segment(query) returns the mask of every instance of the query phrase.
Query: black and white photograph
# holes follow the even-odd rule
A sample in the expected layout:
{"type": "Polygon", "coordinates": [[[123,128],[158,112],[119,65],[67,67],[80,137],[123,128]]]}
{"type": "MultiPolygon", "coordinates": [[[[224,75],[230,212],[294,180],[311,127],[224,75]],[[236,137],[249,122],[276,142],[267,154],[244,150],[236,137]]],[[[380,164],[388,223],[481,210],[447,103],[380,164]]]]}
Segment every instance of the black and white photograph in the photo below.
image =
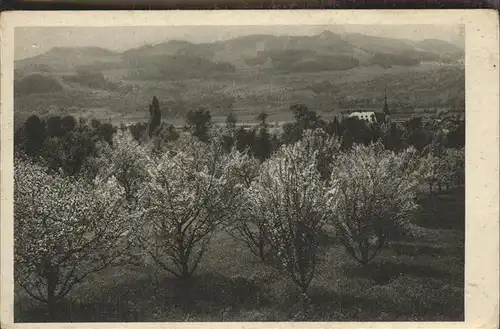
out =
{"type": "Polygon", "coordinates": [[[465,322],[466,274],[466,169],[466,129],[466,112],[472,111],[466,103],[466,24],[365,24],[345,21],[322,24],[255,25],[71,26],[15,26],[13,36],[12,178],[13,226],[13,319],[14,323],[105,322],[465,322]]]}

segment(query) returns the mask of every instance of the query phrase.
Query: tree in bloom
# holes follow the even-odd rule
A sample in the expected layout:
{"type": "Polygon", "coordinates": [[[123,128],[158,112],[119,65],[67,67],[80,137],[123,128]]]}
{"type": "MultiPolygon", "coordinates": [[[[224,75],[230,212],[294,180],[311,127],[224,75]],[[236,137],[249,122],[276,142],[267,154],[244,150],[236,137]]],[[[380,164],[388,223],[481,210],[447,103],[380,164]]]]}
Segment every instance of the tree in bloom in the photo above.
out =
{"type": "Polygon", "coordinates": [[[444,160],[444,164],[446,167],[446,179],[445,184],[449,186],[462,186],[465,182],[465,148],[459,149],[447,148],[445,151],[444,160]]]}
{"type": "Polygon", "coordinates": [[[331,201],[332,209],[334,213],[333,222],[340,240],[350,254],[362,264],[366,264],[373,259],[384,245],[395,229],[408,229],[412,227],[409,218],[416,207],[415,196],[418,181],[416,155],[416,151],[411,148],[399,153],[385,150],[381,143],[374,143],[367,146],[355,145],[352,150],[341,155],[336,159],[331,176],[331,184],[338,192],[331,201]]]}
{"type": "Polygon", "coordinates": [[[341,151],[341,143],[338,138],[328,135],[321,127],[313,130],[306,130],[303,132],[301,140],[298,141],[297,147],[301,148],[303,153],[305,152],[311,156],[315,155],[317,158],[317,167],[322,179],[329,180],[331,173],[331,168],[336,156],[341,151]]]}
{"type": "MultiPolygon", "coordinates": [[[[227,231],[232,237],[245,243],[253,254],[258,257],[263,261],[266,259],[269,248],[266,231],[266,225],[267,219],[264,213],[256,212],[252,210],[260,210],[251,207],[248,203],[248,198],[244,195],[242,199],[241,211],[230,224],[227,231]]],[[[246,195],[252,183],[259,173],[259,168],[260,164],[259,160],[253,157],[249,156],[246,153],[241,155],[245,157],[241,163],[242,165],[235,168],[234,173],[239,180],[244,185],[246,195]]]]}
{"type": "Polygon", "coordinates": [[[49,173],[46,168],[24,159],[16,159],[15,164],[14,195],[15,263],[15,282],[33,298],[48,305],[51,316],[56,315],[58,303],[70,292],[73,287],[85,280],[87,276],[103,269],[119,261],[129,246],[129,233],[133,224],[125,218],[121,210],[123,203],[123,191],[115,180],[97,182],[93,184],[73,178],[49,173]]]}
{"type": "Polygon", "coordinates": [[[266,219],[266,231],[273,246],[284,268],[288,273],[293,281],[299,286],[303,294],[307,293],[308,288],[314,276],[317,261],[318,237],[329,213],[328,199],[334,194],[334,189],[328,192],[319,172],[316,152],[310,153],[310,149],[303,147],[303,144],[296,144],[282,147],[274,156],[262,164],[258,175],[249,189],[247,195],[250,211],[261,216],[266,219]]]}
{"type": "MultiPolygon", "coordinates": [[[[268,220],[266,214],[261,212],[262,208],[256,208],[244,206],[242,212],[235,224],[230,232],[233,236],[244,242],[249,248],[252,253],[264,261],[269,250],[268,246],[268,240],[266,232],[266,224],[268,220]]],[[[323,180],[329,179],[331,163],[337,153],[340,149],[340,142],[335,138],[330,136],[321,129],[305,130],[300,141],[297,142],[296,147],[304,156],[316,157],[317,168],[323,180]]],[[[247,164],[239,174],[247,189],[251,186],[251,184],[258,174],[259,166],[259,162],[253,159],[248,159],[245,163],[247,164]]]]}
{"type": "Polygon", "coordinates": [[[103,145],[101,148],[101,153],[98,159],[99,177],[114,177],[124,190],[126,200],[130,203],[134,203],[137,198],[137,194],[141,187],[144,181],[148,176],[146,170],[147,163],[150,161],[148,152],[145,147],[135,140],[131,133],[127,130],[123,131],[118,131],[113,138],[113,142],[111,146],[103,145]]]}
{"type": "Polygon", "coordinates": [[[436,192],[435,188],[439,183],[443,181],[444,177],[443,164],[442,158],[437,156],[432,153],[427,153],[421,157],[418,172],[419,170],[420,180],[428,186],[429,190],[429,198],[432,198],[436,192]]]}
{"type": "Polygon", "coordinates": [[[432,121],[427,125],[433,124],[430,129],[435,129],[431,142],[423,150],[422,155],[423,155],[421,168],[424,181],[428,183],[431,197],[434,193],[433,185],[437,185],[438,191],[442,193],[443,184],[447,183],[448,166],[446,160],[445,135],[439,123],[433,122],[432,121]]]}
{"type": "Polygon", "coordinates": [[[152,260],[165,270],[176,277],[188,279],[194,273],[216,228],[222,225],[238,211],[243,186],[234,174],[234,168],[241,166],[242,157],[235,156],[234,152],[226,154],[221,143],[205,143],[192,136],[183,136],[164,154],[147,167],[149,177],[141,197],[144,223],[137,236],[139,243],[152,260]]]}
{"type": "Polygon", "coordinates": [[[462,186],[465,181],[465,153],[464,149],[456,149],[446,148],[439,156],[429,153],[422,157],[420,165],[420,179],[427,184],[429,188],[429,198],[435,195],[435,185],[441,191],[443,185],[448,188],[454,186],[462,186]]]}
{"type": "Polygon", "coordinates": [[[440,124],[439,129],[434,134],[432,141],[424,150],[419,169],[421,180],[428,185],[430,199],[435,193],[435,186],[441,193],[443,184],[448,187],[452,185],[462,185],[465,179],[465,149],[446,148],[446,135],[444,131],[448,129],[446,120],[440,124]]]}

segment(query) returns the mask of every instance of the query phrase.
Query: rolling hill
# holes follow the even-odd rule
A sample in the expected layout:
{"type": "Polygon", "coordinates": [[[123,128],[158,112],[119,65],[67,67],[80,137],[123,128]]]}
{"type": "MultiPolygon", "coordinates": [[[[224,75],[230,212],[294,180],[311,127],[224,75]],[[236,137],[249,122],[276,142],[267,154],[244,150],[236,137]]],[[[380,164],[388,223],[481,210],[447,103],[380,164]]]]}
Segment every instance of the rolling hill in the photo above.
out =
{"type": "Polygon", "coordinates": [[[15,62],[15,113],[36,113],[46,111],[48,107],[84,116],[88,113],[99,113],[99,108],[106,117],[138,118],[147,116],[146,106],[154,94],[160,98],[166,117],[178,117],[191,108],[207,107],[216,115],[222,115],[231,108],[242,115],[251,117],[263,110],[270,112],[286,111],[291,102],[303,102],[322,112],[330,112],[342,107],[377,106],[383,87],[392,88],[393,103],[405,108],[446,106],[462,102],[465,85],[463,59],[464,51],[453,44],[435,39],[416,41],[374,37],[358,34],[341,34],[325,31],[313,36],[293,36],[251,35],[218,42],[197,44],[178,40],[117,52],[95,47],[68,48],[58,47],[40,55],[15,62]],[[40,88],[32,85],[38,80],[49,81],[51,88],[40,88]]]}
{"type": "Polygon", "coordinates": [[[95,47],[84,47],[78,48],[60,47],[56,47],[43,54],[15,62],[15,69],[20,73],[24,75],[34,72],[52,73],[59,72],[69,72],[74,71],[77,67],[92,64],[100,64],[105,65],[108,63],[120,63],[122,55],[103,48],[95,47]]]}

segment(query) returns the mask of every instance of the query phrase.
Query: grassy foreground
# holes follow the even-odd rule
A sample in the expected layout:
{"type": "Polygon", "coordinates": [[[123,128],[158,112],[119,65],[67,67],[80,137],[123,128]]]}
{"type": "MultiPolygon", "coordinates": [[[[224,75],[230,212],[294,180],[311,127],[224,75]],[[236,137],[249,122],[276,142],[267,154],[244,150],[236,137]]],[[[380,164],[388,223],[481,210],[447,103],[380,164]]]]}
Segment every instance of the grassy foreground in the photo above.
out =
{"type": "Polygon", "coordinates": [[[44,306],[30,299],[20,289],[16,288],[15,309],[14,316],[16,322],[60,322],[207,321],[291,321],[295,320],[318,321],[464,321],[464,243],[465,207],[464,188],[439,194],[432,201],[424,196],[420,201],[422,208],[415,221],[420,227],[418,237],[401,237],[393,241],[364,269],[349,257],[340,245],[335,244],[332,238],[326,234],[320,256],[320,265],[309,291],[312,302],[312,309],[305,319],[297,316],[301,309],[297,303],[298,291],[285,273],[281,273],[271,265],[261,263],[241,244],[222,232],[215,237],[212,244],[189,287],[189,292],[181,288],[179,282],[169,278],[158,269],[143,267],[130,267],[110,268],[93,276],[84,284],[75,289],[61,310],[58,319],[48,319],[44,306]]]}

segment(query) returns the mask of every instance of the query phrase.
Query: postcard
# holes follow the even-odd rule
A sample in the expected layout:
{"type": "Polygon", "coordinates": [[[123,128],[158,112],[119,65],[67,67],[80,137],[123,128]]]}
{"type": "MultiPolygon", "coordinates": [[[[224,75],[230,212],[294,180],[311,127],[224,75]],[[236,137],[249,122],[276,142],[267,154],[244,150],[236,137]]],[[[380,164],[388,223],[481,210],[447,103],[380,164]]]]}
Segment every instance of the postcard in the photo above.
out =
{"type": "Polygon", "coordinates": [[[197,11],[6,12],[1,14],[1,328],[289,328],[496,328],[499,324],[499,30],[498,13],[488,10],[293,10],[197,11]]]}

